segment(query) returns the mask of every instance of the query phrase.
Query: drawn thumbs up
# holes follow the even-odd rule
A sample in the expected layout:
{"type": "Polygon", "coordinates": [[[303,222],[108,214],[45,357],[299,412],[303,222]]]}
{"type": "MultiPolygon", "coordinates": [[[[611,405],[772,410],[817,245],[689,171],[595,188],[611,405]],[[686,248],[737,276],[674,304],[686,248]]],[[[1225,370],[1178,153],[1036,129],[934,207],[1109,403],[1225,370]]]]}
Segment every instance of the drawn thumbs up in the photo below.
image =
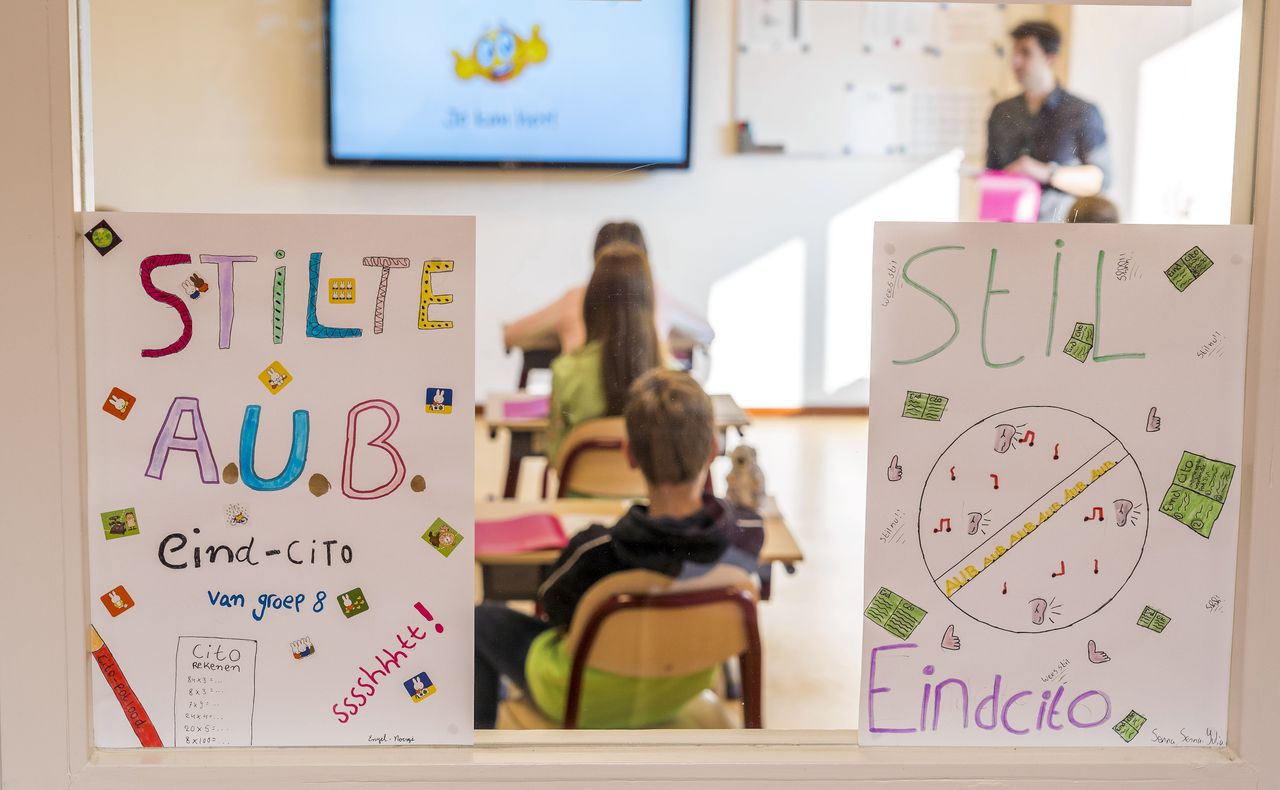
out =
{"type": "Polygon", "coordinates": [[[941,643],[942,648],[948,650],[959,650],[961,646],[960,639],[954,633],[954,625],[949,625],[944,633],[941,643]]]}
{"type": "Polygon", "coordinates": [[[1146,428],[1146,432],[1155,432],[1160,430],[1161,422],[1161,418],[1157,416],[1157,407],[1153,406],[1149,411],[1148,420],[1146,428]]]}
{"type": "Polygon", "coordinates": [[[894,455],[890,462],[887,470],[888,480],[891,482],[896,482],[902,479],[903,471],[899,463],[898,456],[894,455]]]}

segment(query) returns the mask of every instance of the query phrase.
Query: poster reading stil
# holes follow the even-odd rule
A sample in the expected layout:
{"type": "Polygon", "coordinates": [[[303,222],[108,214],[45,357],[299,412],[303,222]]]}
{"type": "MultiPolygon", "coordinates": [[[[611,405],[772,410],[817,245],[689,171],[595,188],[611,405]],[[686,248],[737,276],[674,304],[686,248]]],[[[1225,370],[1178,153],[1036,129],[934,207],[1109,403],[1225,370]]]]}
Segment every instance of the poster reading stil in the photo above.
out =
{"type": "Polygon", "coordinates": [[[875,228],[873,341],[860,743],[897,745],[1220,746],[1225,744],[1235,565],[1242,480],[1240,466],[1251,227],[1212,227],[889,223],[875,228]]]}
{"type": "Polygon", "coordinates": [[[89,558],[94,741],[99,747],[174,747],[470,743],[472,736],[474,218],[459,217],[163,215],[85,214],[84,299],[89,558]]]}

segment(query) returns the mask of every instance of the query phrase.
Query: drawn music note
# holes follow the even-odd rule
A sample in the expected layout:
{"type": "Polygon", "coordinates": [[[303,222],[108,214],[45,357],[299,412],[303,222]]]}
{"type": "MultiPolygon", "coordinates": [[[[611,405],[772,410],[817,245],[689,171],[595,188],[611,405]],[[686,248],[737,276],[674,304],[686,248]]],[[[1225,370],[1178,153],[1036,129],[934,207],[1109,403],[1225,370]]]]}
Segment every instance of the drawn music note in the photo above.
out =
{"type": "Polygon", "coordinates": [[[1021,443],[1025,443],[1029,446],[1034,446],[1035,432],[1032,430],[1027,430],[1024,435],[1019,441],[1021,443]]]}
{"type": "Polygon", "coordinates": [[[999,489],[998,475],[993,473],[989,475],[993,480],[993,488],[997,490],[999,489]]]}
{"type": "Polygon", "coordinates": [[[1054,450],[1053,460],[1059,460],[1059,444],[1055,443],[1054,450]]]}
{"type": "Polygon", "coordinates": [[[955,471],[955,467],[951,465],[950,470],[950,478],[953,482],[954,481],[956,480],[955,471]]]}
{"type": "Polygon", "coordinates": [[[1003,583],[1002,591],[1002,595],[1007,593],[1007,582],[1003,583]]]}
{"type": "Polygon", "coordinates": [[[1104,512],[1102,507],[1092,507],[1092,515],[1084,517],[1084,521],[1099,521],[1104,520],[1104,512]]]}
{"type": "Polygon", "coordinates": [[[1065,567],[1065,561],[1060,561],[1060,568],[1059,572],[1055,572],[1051,574],[1051,578],[1056,578],[1065,575],[1066,572],[1065,567]]]}
{"type": "Polygon", "coordinates": [[[1094,564],[1093,574],[1098,574],[1098,561],[1095,557],[1094,564]]]}
{"type": "Polygon", "coordinates": [[[939,527],[932,531],[935,533],[941,532],[945,529],[946,533],[951,531],[950,518],[944,517],[939,520],[939,527]]]}

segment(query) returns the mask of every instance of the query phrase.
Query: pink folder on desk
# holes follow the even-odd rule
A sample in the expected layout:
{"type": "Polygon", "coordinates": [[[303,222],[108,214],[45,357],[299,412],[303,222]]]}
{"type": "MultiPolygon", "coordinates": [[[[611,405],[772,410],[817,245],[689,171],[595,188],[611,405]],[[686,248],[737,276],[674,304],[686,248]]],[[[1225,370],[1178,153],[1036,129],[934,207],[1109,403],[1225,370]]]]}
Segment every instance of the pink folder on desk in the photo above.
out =
{"type": "Polygon", "coordinates": [[[1041,186],[1031,178],[1021,175],[996,171],[987,171],[978,177],[980,197],[979,219],[986,221],[1013,222],[1035,222],[1038,218],[1041,196],[1041,186]]]}
{"type": "Polygon", "coordinates": [[[549,417],[550,405],[549,395],[530,399],[510,400],[503,402],[503,413],[505,418],[511,420],[527,419],[531,420],[549,417]]]}
{"type": "Polygon", "coordinates": [[[568,539],[558,518],[550,513],[543,513],[502,520],[477,521],[475,525],[475,553],[479,555],[511,554],[552,549],[563,549],[568,543],[568,539]]]}

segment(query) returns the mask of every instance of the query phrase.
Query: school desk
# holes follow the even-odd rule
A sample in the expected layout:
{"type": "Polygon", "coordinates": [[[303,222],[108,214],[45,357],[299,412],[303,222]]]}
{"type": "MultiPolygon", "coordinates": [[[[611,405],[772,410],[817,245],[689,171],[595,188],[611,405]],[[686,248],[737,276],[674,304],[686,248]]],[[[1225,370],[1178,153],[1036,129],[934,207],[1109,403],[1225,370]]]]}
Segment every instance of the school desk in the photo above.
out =
{"type": "MultiPolygon", "coordinates": [[[[531,502],[508,500],[477,502],[475,506],[475,518],[481,521],[500,520],[536,513],[554,513],[560,520],[568,538],[596,522],[610,527],[627,511],[631,500],[604,499],[560,499],[531,502]]],[[[561,553],[558,549],[506,554],[476,555],[476,561],[483,577],[484,597],[489,600],[532,600],[547,571],[561,553]]],[[[764,539],[759,558],[763,570],[776,562],[792,573],[795,564],[803,561],[804,555],[772,496],[766,497],[760,509],[763,522],[764,539]]],[[[769,572],[762,573],[761,598],[767,601],[770,593],[769,572]]]]}
{"type": "MultiPolygon", "coordinates": [[[[490,394],[485,404],[484,418],[489,430],[490,438],[495,438],[499,429],[510,430],[511,437],[503,497],[512,500],[516,494],[521,459],[528,456],[542,454],[534,448],[539,444],[548,427],[547,417],[527,418],[508,418],[504,412],[504,404],[510,401],[528,400],[536,397],[523,392],[490,394]]],[[[742,435],[742,429],[750,424],[750,418],[729,394],[711,395],[716,432],[720,435],[722,452],[726,444],[725,435],[728,429],[732,428],[742,435]]]]}

